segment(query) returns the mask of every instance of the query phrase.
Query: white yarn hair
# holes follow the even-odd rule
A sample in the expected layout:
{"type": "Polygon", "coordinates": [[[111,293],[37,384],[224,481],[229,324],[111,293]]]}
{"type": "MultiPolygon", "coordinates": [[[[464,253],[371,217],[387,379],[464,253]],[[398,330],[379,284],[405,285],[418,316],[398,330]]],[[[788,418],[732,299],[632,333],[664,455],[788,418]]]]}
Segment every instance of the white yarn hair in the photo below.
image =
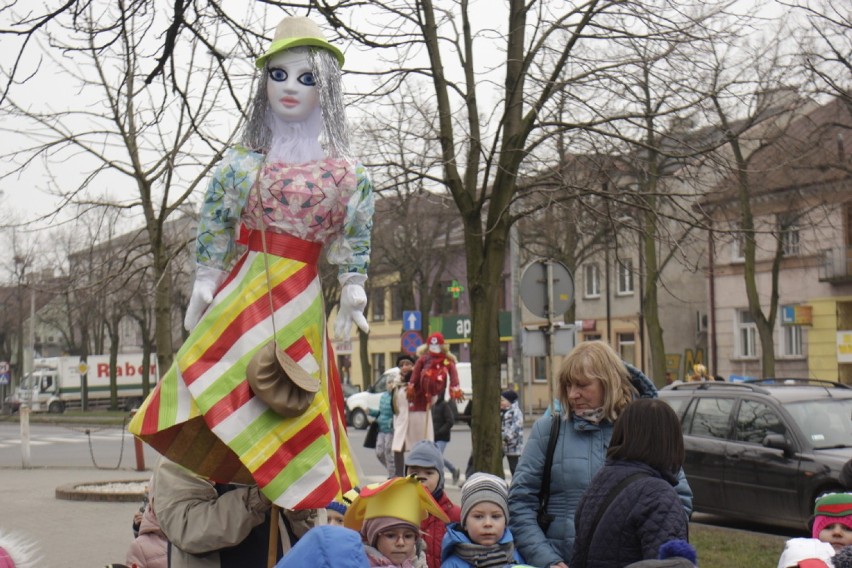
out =
{"type": "Polygon", "coordinates": [[[8,532],[0,528],[0,549],[4,550],[14,563],[15,568],[35,568],[43,565],[38,550],[37,544],[32,540],[22,535],[8,532]]]}

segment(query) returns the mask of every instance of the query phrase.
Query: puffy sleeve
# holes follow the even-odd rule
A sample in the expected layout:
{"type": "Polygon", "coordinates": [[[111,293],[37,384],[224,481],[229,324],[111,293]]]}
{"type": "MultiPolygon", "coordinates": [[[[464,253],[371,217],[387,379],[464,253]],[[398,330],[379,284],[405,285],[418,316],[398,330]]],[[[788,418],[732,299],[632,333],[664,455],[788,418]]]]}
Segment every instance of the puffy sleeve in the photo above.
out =
{"type": "Polygon", "coordinates": [[[357,185],[347,204],[343,231],[329,245],[327,256],[329,262],[339,267],[339,274],[352,273],[366,274],[368,270],[371,247],[371,233],[373,221],[374,203],[373,187],[367,170],[359,161],[355,166],[356,181],[357,185]]]}
{"type": "Polygon", "coordinates": [[[693,511],[693,493],[686,477],[684,470],[681,468],[677,475],[677,484],[675,488],[688,520],[690,518],[693,511]]]}
{"type": "Polygon", "coordinates": [[[198,264],[221,270],[227,270],[232,266],[237,256],[236,241],[236,232],[240,222],[240,217],[249,192],[255,180],[262,159],[260,155],[239,146],[228,151],[209,182],[200,211],[196,243],[196,260],[198,264]]]}
{"type": "Polygon", "coordinates": [[[172,543],[186,553],[200,555],[239,544],[245,539],[254,527],[264,522],[266,513],[270,508],[270,503],[261,496],[257,486],[242,486],[219,496],[215,488],[202,478],[172,462],[163,459],[156,473],[156,491],[157,515],[162,531],[172,543]]]}
{"type": "Polygon", "coordinates": [[[535,566],[548,566],[564,560],[550,542],[537,521],[537,512],[549,437],[551,421],[558,418],[536,420],[532,429],[529,441],[513,476],[508,499],[510,516],[509,525],[518,549],[528,563],[535,566]]]}

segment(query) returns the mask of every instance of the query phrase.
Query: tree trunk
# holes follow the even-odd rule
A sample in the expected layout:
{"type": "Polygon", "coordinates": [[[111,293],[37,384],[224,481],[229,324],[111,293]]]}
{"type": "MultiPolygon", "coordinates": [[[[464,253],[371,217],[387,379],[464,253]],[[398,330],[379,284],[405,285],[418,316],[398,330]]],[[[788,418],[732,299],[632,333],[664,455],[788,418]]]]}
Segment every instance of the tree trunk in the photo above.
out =
{"type": "Polygon", "coordinates": [[[503,460],[499,403],[501,390],[500,377],[500,351],[492,347],[499,344],[499,289],[489,283],[499,282],[502,274],[508,235],[508,225],[502,221],[488,237],[485,251],[476,230],[466,230],[465,235],[467,258],[468,288],[471,305],[472,333],[471,344],[472,388],[474,394],[472,402],[472,421],[471,430],[475,471],[484,471],[503,477],[503,460]]]}
{"type": "MultiPolygon", "coordinates": [[[[666,368],[664,338],[664,332],[660,320],[657,288],[658,274],[656,251],[656,226],[652,220],[645,225],[643,235],[644,268],[645,274],[640,274],[640,278],[644,278],[645,286],[643,302],[640,308],[642,312],[640,322],[644,319],[648,334],[648,340],[651,357],[651,368],[645,370],[656,385],[661,386],[665,385],[666,368]]],[[[646,222],[651,215],[649,211],[646,215],[646,222]]]]}
{"type": "Polygon", "coordinates": [[[117,360],[119,348],[119,344],[118,321],[111,321],[109,331],[110,341],[109,357],[110,367],[109,379],[110,391],[110,404],[109,409],[114,411],[118,409],[118,398],[117,379],[118,367],[117,360]]]}
{"type": "Polygon", "coordinates": [[[164,374],[169,369],[173,361],[171,308],[170,299],[170,285],[167,278],[161,278],[155,292],[155,339],[159,373],[164,374]]]}
{"type": "Polygon", "coordinates": [[[373,379],[368,344],[368,334],[356,327],[359,340],[359,353],[361,366],[362,382],[365,388],[373,384],[373,379]]]}

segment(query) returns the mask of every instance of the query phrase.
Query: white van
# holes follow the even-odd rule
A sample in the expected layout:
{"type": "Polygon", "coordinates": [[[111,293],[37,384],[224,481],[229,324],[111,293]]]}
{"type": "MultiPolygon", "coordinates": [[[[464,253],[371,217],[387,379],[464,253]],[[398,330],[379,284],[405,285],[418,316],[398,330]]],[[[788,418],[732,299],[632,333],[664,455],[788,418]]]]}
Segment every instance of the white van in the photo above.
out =
{"type": "MultiPolygon", "coordinates": [[[[348,423],[358,429],[364,429],[368,427],[370,411],[378,411],[381,396],[386,390],[387,381],[396,379],[399,373],[398,367],[394,367],[384,372],[378,381],[366,390],[358,393],[353,394],[346,398],[346,415],[348,423]]],[[[471,367],[470,363],[461,362],[456,364],[457,371],[459,378],[459,384],[465,396],[465,400],[456,403],[458,420],[469,422],[471,412],[472,386],[471,367]]]]}

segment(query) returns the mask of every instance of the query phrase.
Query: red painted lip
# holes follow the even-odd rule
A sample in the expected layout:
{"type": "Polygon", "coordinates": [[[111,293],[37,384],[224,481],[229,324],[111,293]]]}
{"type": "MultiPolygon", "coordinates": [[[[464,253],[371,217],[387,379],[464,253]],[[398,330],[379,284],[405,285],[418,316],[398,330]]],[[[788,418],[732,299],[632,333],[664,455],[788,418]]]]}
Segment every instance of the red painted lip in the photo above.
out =
{"type": "Polygon", "coordinates": [[[296,106],[300,104],[298,99],[291,97],[287,96],[289,97],[282,97],[279,101],[282,105],[290,107],[296,106]]]}

